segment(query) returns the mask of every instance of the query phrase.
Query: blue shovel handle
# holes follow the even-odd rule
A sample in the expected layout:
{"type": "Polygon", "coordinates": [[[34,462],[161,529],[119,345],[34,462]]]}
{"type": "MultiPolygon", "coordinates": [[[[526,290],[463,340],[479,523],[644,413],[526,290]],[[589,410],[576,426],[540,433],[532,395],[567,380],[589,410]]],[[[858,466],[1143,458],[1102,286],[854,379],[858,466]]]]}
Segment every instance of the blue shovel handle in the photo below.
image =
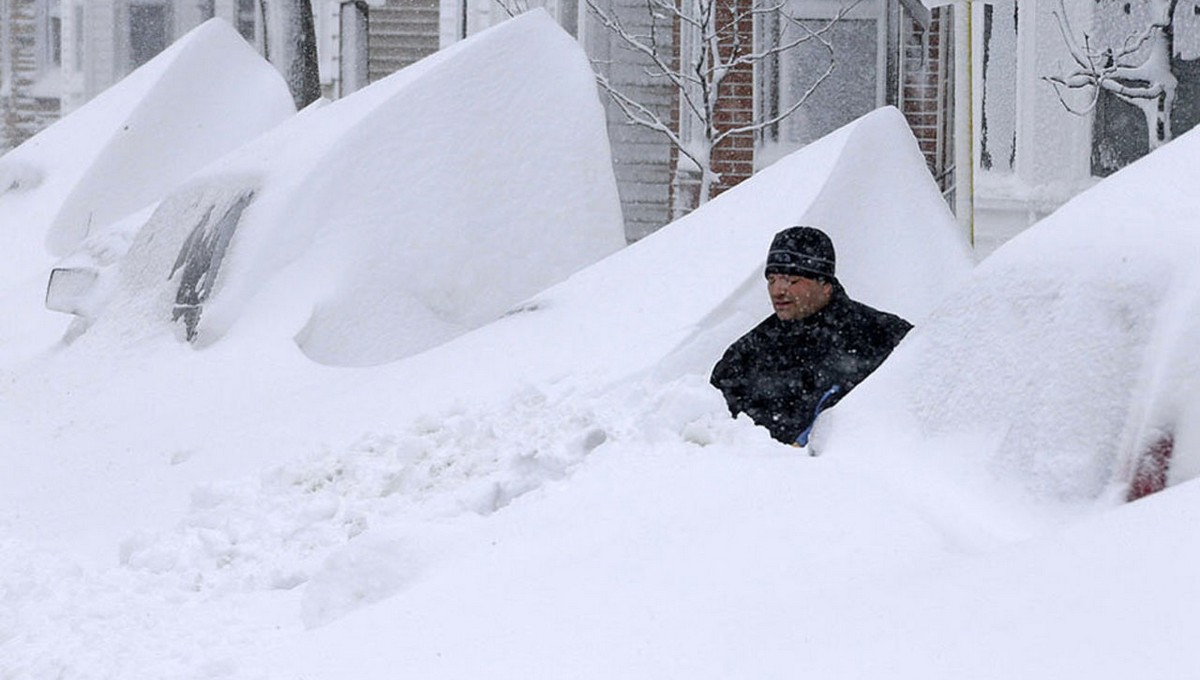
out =
{"type": "Polygon", "coordinates": [[[835,385],[828,389],[818,401],[814,410],[813,418],[810,424],[797,438],[795,444],[802,447],[806,446],[816,421],[817,416],[821,413],[829,399],[841,391],[840,385],[835,385]]]}

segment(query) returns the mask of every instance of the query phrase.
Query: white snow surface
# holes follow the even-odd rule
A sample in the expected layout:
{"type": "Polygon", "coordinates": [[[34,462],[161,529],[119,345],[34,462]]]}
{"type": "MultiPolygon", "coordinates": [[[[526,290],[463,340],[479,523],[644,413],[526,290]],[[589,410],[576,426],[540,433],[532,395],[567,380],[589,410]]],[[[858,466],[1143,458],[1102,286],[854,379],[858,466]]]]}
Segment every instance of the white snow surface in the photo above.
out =
{"type": "MultiPolygon", "coordinates": [[[[1188,624],[1200,593],[1190,573],[1195,517],[1196,400],[1193,201],[1187,187],[1200,137],[1187,134],[1089,191],[975,268],[898,112],[884,108],[809,146],[679,221],[528,298],[506,316],[421,353],[370,367],[337,367],[315,361],[287,335],[307,318],[311,289],[285,277],[250,295],[219,341],[193,346],[156,326],[115,323],[119,295],[99,322],[73,342],[0,342],[0,677],[310,679],[422,677],[737,678],[932,678],[1189,677],[1197,662],[1188,624]],[[811,453],[779,444],[745,418],[731,419],[706,375],[724,347],[769,312],[760,267],[772,234],[796,222],[826,226],[838,247],[840,277],[853,297],[906,316],[918,325],[884,366],[824,417],[811,453]],[[1175,432],[1178,486],[1131,505],[1113,500],[1126,445],[1154,426],[1175,432]]],[[[17,298],[0,295],[1,313],[18,325],[38,312],[17,298]]],[[[446,179],[425,185],[431,199],[458,200],[460,187],[446,179]]],[[[343,270],[331,279],[349,291],[366,283],[343,270]]],[[[514,269],[553,267],[552,262],[516,261],[514,269]]],[[[409,276],[439,275],[432,260],[409,276]]],[[[429,73],[464,53],[419,67],[429,73]]]]}

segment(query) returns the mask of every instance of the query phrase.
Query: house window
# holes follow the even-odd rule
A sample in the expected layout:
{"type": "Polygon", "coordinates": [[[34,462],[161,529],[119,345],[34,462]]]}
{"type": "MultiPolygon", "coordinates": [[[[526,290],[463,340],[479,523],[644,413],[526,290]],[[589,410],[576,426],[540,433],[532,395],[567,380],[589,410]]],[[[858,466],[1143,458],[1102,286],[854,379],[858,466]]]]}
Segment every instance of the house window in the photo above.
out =
{"type": "MultiPolygon", "coordinates": [[[[1091,173],[1100,177],[1109,175],[1148,153],[1150,146],[1149,131],[1144,113],[1136,106],[1120,99],[1105,89],[1098,93],[1092,124],[1091,173]]],[[[1170,34],[1157,39],[1172,41],[1170,52],[1170,69],[1177,81],[1176,97],[1170,117],[1171,136],[1179,136],[1200,123],[1200,6],[1193,2],[1180,1],[1175,7],[1170,34]]],[[[1098,41],[1106,46],[1130,44],[1135,38],[1143,35],[1152,19],[1150,3],[1108,0],[1096,0],[1096,32],[1098,41]]],[[[1130,61],[1137,61],[1148,48],[1144,47],[1130,61]]]]}
{"type": "Polygon", "coordinates": [[[790,14],[799,18],[803,28],[787,24],[786,19],[772,18],[761,22],[757,30],[762,45],[792,43],[809,30],[821,34],[758,64],[756,95],[760,120],[769,120],[785,113],[803,98],[805,102],[787,117],[762,129],[759,134],[759,167],[768,164],[777,158],[811,142],[879,106],[883,92],[880,62],[884,37],[877,14],[879,3],[865,2],[831,25],[831,20],[841,8],[841,4],[818,0],[792,0],[790,14]],[[820,80],[831,66],[835,69],[827,78],[820,80]]]}
{"type": "Polygon", "coordinates": [[[129,50],[131,68],[137,68],[151,59],[167,47],[171,41],[170,6],[163,2],[150,2],[142,0],[131,3],[129,10],[129,50]]]}

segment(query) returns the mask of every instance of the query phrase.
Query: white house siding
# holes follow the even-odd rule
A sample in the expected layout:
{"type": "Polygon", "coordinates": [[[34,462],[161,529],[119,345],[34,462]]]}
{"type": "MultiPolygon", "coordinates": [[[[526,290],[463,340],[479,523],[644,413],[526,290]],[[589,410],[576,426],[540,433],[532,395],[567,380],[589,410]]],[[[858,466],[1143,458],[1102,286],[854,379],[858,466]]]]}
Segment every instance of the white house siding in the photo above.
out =
{"type": "Polygon", "coordinates": [[[370,7],[368,29],[368,69],[370,82],[376,81],[436,51],[439,47],[439,0],[388,0],[385,6],[370,7]]]}
{"type": "MultiPolygon", "coordinates": [[[[609,136],[612,147],[614,168],[624,213],[627,239],[632,241],[642,238],[670,221],[670,188],[673,175],[671,145],[661,133],[627,123],[624,115],[605,93],[600,93],[601,99],[606,108],[609,136]]],[[[589,56],[614,86],[653,108],[662,119],[670,121],[672,108],[677,105],[675,91],[661,80],[651,81],[643,74],[649,60],[624,47],[616,37],[581,8],[579,13],[581,25],[581,39],[589,56]]],[[[632,31],[648,29],[645,5],[633,0],[608,0],[632,31]]]]}

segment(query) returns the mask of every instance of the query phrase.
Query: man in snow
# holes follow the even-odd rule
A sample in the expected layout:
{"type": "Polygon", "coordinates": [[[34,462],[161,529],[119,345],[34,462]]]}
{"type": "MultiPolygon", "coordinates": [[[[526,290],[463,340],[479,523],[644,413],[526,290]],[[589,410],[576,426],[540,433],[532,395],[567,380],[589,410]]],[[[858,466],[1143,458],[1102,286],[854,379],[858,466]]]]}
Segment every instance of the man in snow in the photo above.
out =
{"type": "Polygon", "coordinates": [[[732,414],[745,413],[756,423],[768,429],[775,440],[805,446],[816,414],[837,402],[883,362],[912,326],[902,318],[851,300],[835,277],[835,252],[830,238],[818,228],[796,226],[776,234],[770,247],[765,270],[768,290],[775,313],[735,342],[713,369],[711,383],[723,392],[732,414]]]}

